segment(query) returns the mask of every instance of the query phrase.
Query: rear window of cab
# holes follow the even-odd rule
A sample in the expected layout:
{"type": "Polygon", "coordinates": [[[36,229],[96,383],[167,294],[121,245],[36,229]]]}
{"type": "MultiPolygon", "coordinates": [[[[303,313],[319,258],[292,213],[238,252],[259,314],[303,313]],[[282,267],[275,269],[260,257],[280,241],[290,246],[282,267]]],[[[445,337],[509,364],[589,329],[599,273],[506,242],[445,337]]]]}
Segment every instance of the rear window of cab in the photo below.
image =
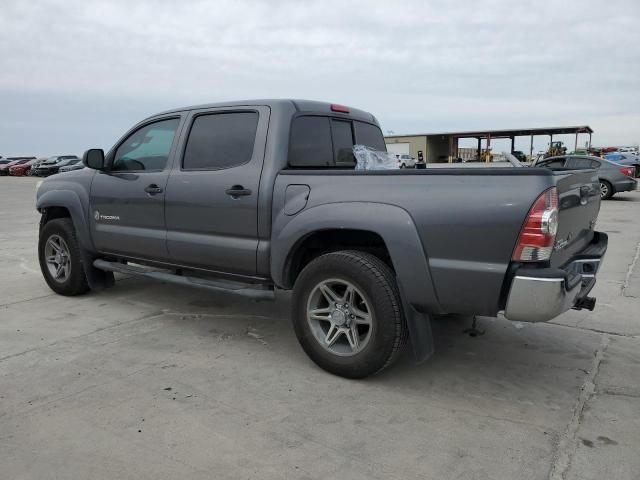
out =
{"type": "Polygon", "coordinates": [[[292,122],[289,148],[288,163],[291,168],[354,168],[356,163],[352,149],[354,144],[365,145],[376,150],[386,151],[383,135],[379,127],[373,124],[351,119],[309,115],[296,117],[292,122]]]}

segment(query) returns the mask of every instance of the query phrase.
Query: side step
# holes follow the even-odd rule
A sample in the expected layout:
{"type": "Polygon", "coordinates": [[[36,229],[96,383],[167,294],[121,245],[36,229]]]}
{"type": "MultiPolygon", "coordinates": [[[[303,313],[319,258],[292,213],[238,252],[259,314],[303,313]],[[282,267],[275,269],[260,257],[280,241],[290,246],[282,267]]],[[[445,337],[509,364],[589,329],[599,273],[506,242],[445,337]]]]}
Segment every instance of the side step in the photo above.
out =
{"type": "Polygon", "coordinates": [[[93,263],[94,267],[100,270],[125,274],[144,276],[158,280],[177,284],[203,288],[215,291],[235,294],[256,299],[272,300],[276,297],[272,286],[250,284],[220,279],[212,280],[174,274],[167,270],[147,268],[140,266],[134,266],[117,262],[111,262],[100,259],[96,259],[93,263]]]}

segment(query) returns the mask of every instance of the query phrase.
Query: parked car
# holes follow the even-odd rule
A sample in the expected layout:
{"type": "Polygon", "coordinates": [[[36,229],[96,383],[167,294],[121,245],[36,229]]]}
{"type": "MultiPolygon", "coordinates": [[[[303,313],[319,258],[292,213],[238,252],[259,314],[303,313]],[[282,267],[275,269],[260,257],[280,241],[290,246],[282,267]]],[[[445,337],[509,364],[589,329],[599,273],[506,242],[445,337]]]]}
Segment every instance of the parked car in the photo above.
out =
{"type": "Polygon", "coordinates": [[[9,169],[14,166],[26,163],[30,161],[36,157],[10,157],[6,160],[10,160],[7,163],[0,165],[0,176],[9,176],[9,169]]]}
{"type": "Polygon", "coordinates": [[[306,354],[323,369],[348,378],[360,378],[379,372],[398,358],[406,339],[417,361],[427,359],[434,350],[429,315],[451,313],[494,316],[501,310],[512,321],[547,321],[569,309],[594,309],[595,299],[588,296],[607,247],[607,235],[593,230],[601,204],[596,170],[553,171],[543,168],[467,168],[355,170],[354,143],[385,151],[384,137],[373,114],[343,106],[303,100],[233,102],[178,109],[152,116],[130,129],[106,155],[99,148],[86,151],[83,161],[88,168],[46,178],[37,189],[36,207],[41,214],[38,253],[44,279],[55,293],[71,296],[114,285],[114,271],[254,298],[273,298],[275,289],[293,290],[293,329],[306,354]]]}
{"type": "Polygon", "coordinates": [[[633,167],[625,166],[603,159],[591,156],[559,156],[557,157],[551,157],[534,162],[532,166],[549,168],[553,170],[564,170],[593,169],[597,169],[600,186],[600,195],[602,199],[609,199],[618,192],[633,191],[637,190],[637,183],[634,178],[635,172],[633,167]]]}
{"type": "Polygon", "coordinates": [[[45,176],[39,173],[48,173],[48,167],[49,167],[63,160],[74,159],[78,159],[77,155],[55,155],[57,156],[52,156],[45,159],[39,159],[37,163],[33,165],[29,175],[41,176],[45,176]],[[43,169],[47,166],[47,170],[43,169]],[[38,170],[42,167],[42,171],[38,170]]]}
{"type": "Polygon", "coordinates": [[[629,153],[633,154],[637,156],[640,155],[640,150],[638,146],[634,146],[630,147],[619,147],[617,151],[623,153],[629,153]]]}
{"type": "Polygon", "coordinates": [[[629,153],[621,153],[617,152],[615,153],[607,154],[604,158],[609,161],[623,165],[630,166],[634,167],[635,171],[635,178],[640,177],[640,157],[637,155],[629,153]]]}
{"type": "Polygon", "coordinates": [[[74,158],[70,158],[58,160],[57,162],[51,164],[46,162],[42,164],[35,168],[34,175],[39,176],[46,177],[58,173],[59,169],[65,166],[74,165],[80,163],[80,159],[76,157],[74,158]]]}
{"type": "Polygon", "coordinates": [[[414,168],[416,163],[416,160],[408,154],[396,154],[396,156],[398,163],[398,167],[401,168],[414,168]]]}
{"type": "Polygon", "coordinates": [[[33,159],[24,163],[14,165],[9,168],[9,174],[12,176],[23,176],[27,175],[30,170],[31,170],[32,166],[37,160],[33,159]]]}
{"type": "Polygon", "coordinates": [[[62,173],[81,169],[85,168],[85,165],[80,161],[64,166],[60,167],[60,168],[58,173],[62,173]]]}

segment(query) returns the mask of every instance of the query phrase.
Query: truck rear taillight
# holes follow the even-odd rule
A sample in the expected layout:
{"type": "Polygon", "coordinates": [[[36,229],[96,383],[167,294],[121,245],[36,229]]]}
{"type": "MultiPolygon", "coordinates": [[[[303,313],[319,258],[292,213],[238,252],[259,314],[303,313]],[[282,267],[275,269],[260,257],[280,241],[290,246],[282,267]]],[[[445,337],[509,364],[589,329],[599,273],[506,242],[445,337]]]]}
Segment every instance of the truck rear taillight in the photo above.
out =
{"type": "Polygon", "coordinates": [[[552,187],[541,194],[531,207],[519,236],[518,241],[512,257],[512,261],[527,262],[548,261],[552,253],[558,226],[558,196],[556,187],[552,187]]]}
{"type": "Polygon", "coordinates": [[[630,167],[622,167],[624,168],[620,168],[620,171],[623,175],[631,177],[634,177],[634,168],[630,167]]]}

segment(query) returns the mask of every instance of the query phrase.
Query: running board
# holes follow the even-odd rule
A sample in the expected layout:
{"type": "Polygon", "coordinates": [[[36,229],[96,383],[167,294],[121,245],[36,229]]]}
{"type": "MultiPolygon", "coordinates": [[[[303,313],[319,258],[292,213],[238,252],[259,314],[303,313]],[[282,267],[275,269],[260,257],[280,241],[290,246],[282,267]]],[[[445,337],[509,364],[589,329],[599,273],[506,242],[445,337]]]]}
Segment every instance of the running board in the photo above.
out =
{"type": "Polygon", "coordinates": [[[219,279],[213,280],[174,274],[166,270],[154,269],[130,265],[117,262],[111,262],[100,259],[96,259],[93,263],[94,267],[100,270],[125,274],[144,276],[158,280],[181,285],[204,288],[215,291],[235,294],[256,299],[273,300],[275,297],[273,286],[257,285],[219,279]]]}

